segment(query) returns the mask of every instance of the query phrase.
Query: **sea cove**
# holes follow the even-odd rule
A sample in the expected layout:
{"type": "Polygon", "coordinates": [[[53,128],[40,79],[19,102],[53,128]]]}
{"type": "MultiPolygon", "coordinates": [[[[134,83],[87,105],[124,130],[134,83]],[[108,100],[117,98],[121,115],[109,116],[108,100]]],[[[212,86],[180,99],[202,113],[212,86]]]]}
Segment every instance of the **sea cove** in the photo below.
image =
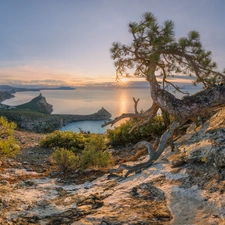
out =
{"type": "MultiPolygon", "coordinates": [[[[112,119],[119,116],[123,113],[134,112],[134,105],[132,97],[139,99],[138,107],[139,111],[143,110],[147,110],[151,105],[152,101],[150,96],[150,92],[149,88],[118,88],[112,89],[82,88],[78,88],[75,90],[42,90],[41,92],[46,99],[49,104],[53,105],[53,110],[52,114],[77,114],[84,115],[91,114],[98,111],[99,109],[103,107],[112,114],[112,119]]],[[[61,129],[63,130],[72,130],[77,132],[81,129],[84,131],[89,131],[97,133],[104,133],[108,127],[102,129],[101,126],[105,121],[82,121],[71,123],[61,129]]],[[[40,92],[36,91],[32,92],[28,91],[29,92],[16,92],[15,97],[4,101],[3,103],[12,106],[22,104],[29,101],[34,98],[40,94],[40,92]]],[[[188,91],[192,93],[197,91],[200,89],[195,87],[188,85],[188,91]]]]}
{"type": "MultiPolygon", "coordinates": [[[[103,107],[112,114],[112,119],[122,114],[122,113],[133,112],[134,110],[132,97],[140,98],[139,105],[139,109],[145,110],[150,107],[151,103],[151,99],[149,93],[149,89],[145,88],[141,89],[140,88],[124,89],[102,89],[100,90],[95,88],[91,89],[85,88],[78,88],[75,90],[47,90],[41,91],[42,94],[46,99],[49,104],[53,105],[53,114],[77,114],[84,115],[93,113],[97,111],[103,107]]],[[[105,121],[83,121],[81,122],[77,122],[70,124],[63,128],[63,130],[70,130],[79,131],[79,127],[80,128],[85,131],[89,131],[99,133],[105,132],[106,128],[101,128],[101,124],[105,121]]],[[[6,100],[2,103],[12,106],[22,104],[29,101],[40,94],[40,92],[16,92],[14,98],[6,100]]]]}

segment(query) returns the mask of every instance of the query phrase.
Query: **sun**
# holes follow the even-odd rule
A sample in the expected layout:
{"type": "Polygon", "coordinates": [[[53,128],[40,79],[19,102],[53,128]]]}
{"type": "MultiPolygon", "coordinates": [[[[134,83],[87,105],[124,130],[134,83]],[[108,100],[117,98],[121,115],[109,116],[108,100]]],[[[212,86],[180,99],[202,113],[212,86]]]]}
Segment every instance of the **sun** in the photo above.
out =
{"type": "Polygon", "coordinates": [[[129,78],[125,77],[121,78],[120,77],[120,82],[122,82],[124,84],[128,82],[129,80],[129,78]]]}

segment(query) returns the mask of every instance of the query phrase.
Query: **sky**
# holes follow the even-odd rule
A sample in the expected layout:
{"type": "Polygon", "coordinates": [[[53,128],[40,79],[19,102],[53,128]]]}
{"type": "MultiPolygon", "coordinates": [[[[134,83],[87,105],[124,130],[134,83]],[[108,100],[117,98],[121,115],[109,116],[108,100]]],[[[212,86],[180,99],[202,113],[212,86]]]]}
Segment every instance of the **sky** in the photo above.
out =
{"type": "Polygon", "coordinates": [[[110,56],[110,49],[113,42],[119,41],[125,44],[129,43],[131,39],[131,35],[128,31],[128,23],[141,20],[143,13],[150,12],[154,14],[160,24],[167,20],[173,20],[175,24],[175,34],[177,38],[185,36],[189,31],[194,30],[199,31],[204,48],[212,51],[213,56],[213,60],[217,62],[218,68],[222,70],[225,66],[225,0],[0,0],[0,84],[21,85],[45,84],[52,85],[65,85],[78,86],[88,83],[115,82],[115,70],[113,61],[110,56]]]}

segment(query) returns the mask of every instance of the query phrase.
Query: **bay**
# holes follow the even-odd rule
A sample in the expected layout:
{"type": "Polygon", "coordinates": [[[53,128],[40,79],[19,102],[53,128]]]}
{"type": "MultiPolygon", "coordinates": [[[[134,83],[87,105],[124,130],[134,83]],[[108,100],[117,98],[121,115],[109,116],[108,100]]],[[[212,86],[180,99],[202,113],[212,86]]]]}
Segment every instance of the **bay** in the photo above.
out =
{"type": "MultiPolygon", "coordinates": [[[[52,114],[80,114],[82,115],[95,113],[103,107],[112,114],[112,118],[119,116],[123,113],[130,113],[134,112],[134,103],[132,98],[140,99],[138,106],[139,110],[144,110],[148,109],[151,105],[152,101],[150,96],[150,92],[148,88],[134,88],[130,89],[126,88],[122,89],[96,89],[78,88],[74,90],[42,90],[41,93],[46,99],[48,103],[53,105],[53,110],[52,114]]],[[[86,131],[97,133],[104,133],[109,127],[102,128],[101,126],[105,121],[81,121],[77,122],[71,123],[61,129],[64,130],[71,130],[77,132],[81,130],[86,131]]],[[[29,101],[40,94],[40,92],[32,92],[19,92],[15,93],[15,97],[4,101],[2,103],[7,105],[14,106],[19,105],[25,103],[29,101]]]]}
{"type": "MultiPolygon", "coordinates": [[[[25,103],[36,97],[41,93],[46,99],[48,103],[53,105],[53,110],[52,114],[78,114],[83,115],[95,113],[103,107],[112,114],[112,119],[119,116],[123,113],[134,113],[134,103],[132,98],[139,99],[138,108],[139,111],[143,110],[147,110],[152,104],[152,100],[150,96],[150,90],[147,88],[124,88],[112,89],[82,88],[78,88],[74,90],[42,90],[39,92],[19,92],[15,93],[15,97],[4,101],[2,103],[7,105],[14,106],[25,103]]],[[[104,121],[81,121],[77,122],[71,123],[62,128],[62,130],[71,130],[76,132],[83,131],[88,131],[96,133],[104,133],[110,126],[104,128],[100,128],[104,121]]],[[[192,94],[199,91],[199,87],[188,86],[188,90],[190,94],[192,94]]],[[[119,123],[115,125],[116,127],[119,123]]]]}

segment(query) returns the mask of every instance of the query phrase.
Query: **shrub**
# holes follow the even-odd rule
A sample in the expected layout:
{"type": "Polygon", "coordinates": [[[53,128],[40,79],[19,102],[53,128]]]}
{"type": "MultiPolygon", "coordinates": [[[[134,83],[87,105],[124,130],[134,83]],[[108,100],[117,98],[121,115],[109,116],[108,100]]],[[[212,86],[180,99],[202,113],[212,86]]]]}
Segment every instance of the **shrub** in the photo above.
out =
{"type": "Polygon", "coordinates": [[[106,150],[106,146],[104,138],[104,136],[100,135],[92,135],[88,142],[85,143],[85,147],[83,151],[82,150],[81,161],[81,165],[80,165],[82,169],[90,168],[91,167],[95,167],[100,168],[109,166],[113,162],[112,158],[112,154],[108,151],[106,150]]]}
{"type": "Polygon", "coordinates": [[[112,154],[106,150],[106,145],[105,140],[103,135],[97,134],[83,134],[71,132],[63,131],[64,132],[59,131],[55,131],[47,136],[41,140],[40,145],[43,147],[52,147],[55,151],[52,156],[53,160],[57,163],[60,169],[64,171],[70,171],[77,168],[86,169],[91,167],[95,167],[100,168],[105,167],[111,164],[113,160],[112,159],[112,154]]]}
{"type": "Polygon", "coordinates": [[[135,125],[137,121],[135,119],[131,119],[125,122],[118,127],[117,127],[113,130],[108,129],[107,132],[107,137],[109,140],[109,144],[114,145],[112,146],[119,145],[123,145],[131,143],[133,144],[138,142],[142,140],[151,141],[153,137],[157,136],[162,134],[165,130],[166,129],[161,116],[156,116],[153,120],[146,124],[130,132],[131,128],[135,125]]]}
{"type": "Polygon", "coordinates": [[[8,120],[4,117],[0,117],[0,158],[13,157],[20,151],[20,147],[17,143],[13,135],[16,127],[16,124],[13,122],[8,122],[8,120]]]}
{"type": "Polygon", "coordinates": [[[58,167],[65,172],[71,171],[78,167],[79,163],[79,157],[75,155],[72,151],[62,148],[56,148],[52,155],[53,160],[56,162],[58,167]]]}
{"type": "Polygon", "coordinates": [[[41,145],[39,146],[50,148],[63,148],[68,149],[72,151],[77,153],[82,151],[84,149],[84,145],[88,137],[88,135],[77,133],[70,131],[60,131],[58,130],[48,135],[43,139],[41,141],[39,144],[41,145]]]}

